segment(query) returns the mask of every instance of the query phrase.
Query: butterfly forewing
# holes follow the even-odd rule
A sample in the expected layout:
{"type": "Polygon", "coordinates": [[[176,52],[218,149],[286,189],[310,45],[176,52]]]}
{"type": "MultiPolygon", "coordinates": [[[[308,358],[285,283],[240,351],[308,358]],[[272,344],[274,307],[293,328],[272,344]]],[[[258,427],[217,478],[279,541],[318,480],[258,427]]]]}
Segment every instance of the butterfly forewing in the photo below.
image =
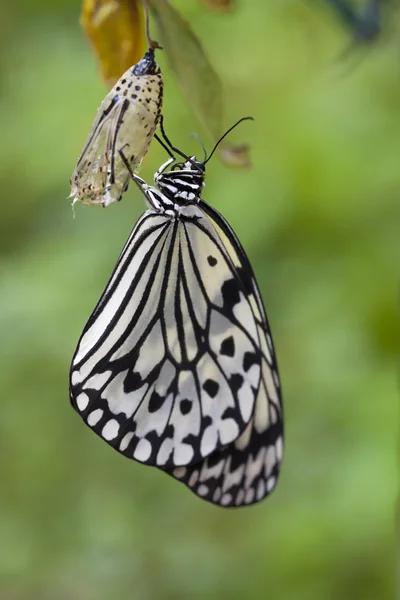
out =
{"type": "Polygon", "coordinates": [[[121,199],[123,192],[127,189],[130,179],[129,172],[119,153],[122,150],[132,169],[138,168],[150,145],[160,117],[163,97],[163,79],[159,68],[154,60],[154,53],[151,49],[145,54],[144,58],[126,72],[103,100],[98,110],[83,150],[71,178],[71,197],[86,204],[106,206],[121,199]]]}
{"type": "Polygon", "coordinates": [[[89,425],[115,448],[127,456],[148,464],[171,467],[197,463],[220,448],[235,441],[245,430],[253,415],[255,401],[260,385],[262,353],[257,320],[252,309],[248,283],[237,271],[238,256],[226,250],[211,220],[199,207],[189,205],[177,219],[149,211],[140,219],[122,253],[116,268],[82,335],[71,368],[71,398],[74,406],[89,425]]]}

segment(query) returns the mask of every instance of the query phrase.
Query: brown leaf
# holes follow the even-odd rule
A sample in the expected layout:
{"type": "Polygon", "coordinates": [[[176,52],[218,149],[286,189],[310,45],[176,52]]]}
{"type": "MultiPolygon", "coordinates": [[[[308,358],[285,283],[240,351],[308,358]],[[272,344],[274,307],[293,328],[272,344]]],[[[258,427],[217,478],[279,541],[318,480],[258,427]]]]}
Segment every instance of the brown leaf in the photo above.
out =
{"type": "Polygon", "coordinates": [[[236,0],[202,0],[203,4],[205,4],[211,8],[222,11],[232,11],[236,4],[236,0]]]}
{"type": "Polygon", "coordinates": [[[81,24],[91,44],[99,62],[101,73],[107,85],[111,87],[128,68],[139,61],[145,50],[144,24],[142,4],[139,0],[83,0],[81,19],[81,24]]]}
{"type": "Polygon", "coordinates": [[[227,165],[231,167],[242,168],[249,169],[252,165],[250,155],[250,144],[245,144],[235,145],[223,144],[219,152],[222,159],[227,165]]]}

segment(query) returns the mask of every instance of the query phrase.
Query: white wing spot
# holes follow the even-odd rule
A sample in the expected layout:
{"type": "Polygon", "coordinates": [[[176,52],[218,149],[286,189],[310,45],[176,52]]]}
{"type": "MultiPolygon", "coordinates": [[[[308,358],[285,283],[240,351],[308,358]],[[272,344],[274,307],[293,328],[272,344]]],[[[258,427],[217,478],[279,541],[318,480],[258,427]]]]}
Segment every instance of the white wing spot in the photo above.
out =
{"type": "Polygon", "coordinates": [[[273,374],[273,376],[274,382],[277,388],[281,387],[280,386],[280,383],[278,375],[276,371],[274,369],[273,374]]]}
{"type": "Polygon", "coordinates": [[[218,435],[215,426],[211,425],[205,429],[202,437],[200,450],[202,456],[207,456],[217,447],[218,443],[218,435]]]}
{"type": "Polygon", "coordinates": [[[120,426],[117,420],[113,419],[110,419],[105,425],[103,428],[102,432],[102,436],[108,441],[114,439],[118,436],[120,426]]]}
{"type": "Polygon", "coordinates": [[[76,403],[79,410],[83,412],[87,407],[89,403],[89,398],[86,393],[81,393],[76,399],[76,403]]]}
{"type": "Polygon", "coordinates": [[[78,370],[74,370],[71,374],[71,384],[75,386],[76,385],[81,382],[81,376],[78,370]]]}
{"type": "Polygon", "coordinates": [[[120,446],[120,451],[125,451],[128,446],[130,442],[133,437],[134,433],[132,432],[130,432],[126,434],[121,441],[120,446]]]}
{"type": "Polygon", "coordinates": [[[198,487],[197,491],[198,495],[203,496],[207,495],[209,491],[209,487],[204,484],[202,484],[198,487]]]}
{"type": "Polygon", "coordinates": [[[182,466],[174,469],[173,472],[174,476],[179,479],[183,478],[186,474],[187,468],[182,466]]]}
{"type": "Polygon", "coordinates": [[[97,409],[92,412],[88,415],[87,421],[88,425],[92,427],[96,425],[99,422],[103,415],[104,411],[101,409],[97,409]]]}
{"type": "Polygon", "coordinates": [[[232,499],[232,498],[231,494],[227,493],[226,493],[222,496],[221,503],[224,507],[225,506],[231,503],[232,499]]]}
{"type": "Polygon", "coordinates": [[[196,484],[198,480],[199,476],[199,471],[195,470],[190,477],[188,484],[189,486],[193,488],[196,484]]]}
{"type": "Polygon", "coordinates": [[[242,489],[240,489],[237,494],[235,503],[237,506],[242,504],[244,499],[244,490],[242,489]]]}
{"type": "Polygon", "coordinates": [[[278,462],[280,462],[282,461],[283,451],[283,441],[282,437],[279,437],[276,442],[275,448],[276,450],[276,457],[278,462]]]}
{"type": "Polygon", "coordinates": [[[272,470],[276,463],[275,448],[274,446],[269,446],[266,452],[266,454],[264,462],[265,473],[266,477],[270,477],[269,476],[272,471],[272,470]]]}
{"type": "Polygon", "coordinates": [[[261,500],[264,495],[265,491],[265,484],[263,480],[261,479],[260,479],[257,486],[257,490],[256,495],[257,501],[261,500]]]}
{"type": "Polygon", "coordinates": [[[255,491],[253,487],[252,487],[248,489],[245,496],[245,502],[246,504],[250,504],[252,503],[254,499],[255,491]]]}
{"type": "Polygon", "coordinates": [[[174,463],[178,465],[185,465],[189,464],[194,454],[193,449],[189,444],[179,444],[174,451],[174,463]]]}
{"type": "Polygon", "coordinates": [[[159,465],[165,465],[165,464],[169,458],[171,453],[173,449],[173,440],[170,438],[166,438],[162,443],[157,454],[156,464],[159,465]]]}
{"type": "Polygon", "coordinates": [[[236,440],[239,436],[239,428],[237,422],[230,418],[228,418],[223,420],[220,426],[220,440],[223,445],[229,443],[233,440],[236,440]]]}
{"type": "Polygon", "coordinates": [[[276,482],[276,478],[275,476],[271,476],[267,481],[266,486],[266,491],[270,493],[275,486],[276,482]]]}
{"type": "Polygon", "coordinates": [[[244,431],[239,438],[236,439],[235,443],[235,447],[238,449],[242,451],[246,449],[250,442],[252,431],[252,422],[250,422],[246,429],[244,431]]]}
{"type": "Polygon", "coordinates": [[[140,439],[137,445],[133,454],[133,457],[139,461],[146,461],[150,457],[152,449],[151,443],[147,440],[147,439],[144,438],[140,439]]]}
{"type": "Polygon", "coordinates": [[[219,487],[215,489],[213,496],[213,502],[218,502],[221,496],[221,488],[219,487]]]}
{"type": "Polygon", "coordinates": [[[112,375],[112,372],[109,370],[103,373],[97,374],[96,374],[88,379],[85,384],[86,388],[93,389],[97,390],[97,391],[101,390],[108,381],[112,375]]]}

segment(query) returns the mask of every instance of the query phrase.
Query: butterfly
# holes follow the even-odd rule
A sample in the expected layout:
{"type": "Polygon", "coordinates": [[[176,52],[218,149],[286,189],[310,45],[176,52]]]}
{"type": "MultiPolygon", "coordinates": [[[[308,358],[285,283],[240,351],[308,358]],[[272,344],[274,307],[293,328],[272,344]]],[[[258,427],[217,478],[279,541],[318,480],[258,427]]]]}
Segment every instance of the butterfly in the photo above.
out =
{"type": "MultiPolygon", "coordinates": [[[[201,199],[206,164],[216,149],[202,161],[185,155],[171,145],[162,128],[170,157],[155,174],[153,187],[131,171],[131,176],[143,194],[148,208],[133,228],[109,281],[80,338],[70,369],[70,395],[72,404],[88,426],[119,452],[142,463],[158,467],[185,484],[201,498],[224,507],[250,505],[266,497],[275,487],[281,466],[283,449],[283,419],[281,389],[272,337],[258,287],[248,259],[235,233],[222,215],[201,199]],[[179,163],[173,152],[185,157],[179,163]]],[[[130,164],[121,151],[127,170],[130,164]]]]}
{"type": "Polygon", "coordinates": [[[150,48],[138,63],[125,72],[100,105],[83,150],[78,160],[71,178],[71,197],[86,204],[106,206],[120,200],[130,181],[130,174],[121,158],[120,151],[124,149],[124,155],[131,169],[138,168],[150,145],[160,117],[163,98],[163,80],[161,72],[154,58],[154,50],[150,48]]]}

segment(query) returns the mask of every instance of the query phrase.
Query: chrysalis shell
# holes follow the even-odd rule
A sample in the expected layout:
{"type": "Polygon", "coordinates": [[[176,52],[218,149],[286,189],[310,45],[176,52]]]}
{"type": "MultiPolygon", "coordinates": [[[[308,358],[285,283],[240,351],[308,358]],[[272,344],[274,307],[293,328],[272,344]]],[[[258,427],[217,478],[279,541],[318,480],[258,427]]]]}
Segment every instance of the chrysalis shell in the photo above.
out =
{"type": "Polygon", "coordinates": [[[138,168],[151,143],[160,117],[163,98],[163,80],[161,72],[154,58],[154,50],[149,49],[138,63],[125,72],[100,105],[83,150],[78,160],[71,178],[71,196],[74,203],[78,200],[85,204],[107,206],[112,203],[119,201],[129,185],[130,175],[120,155],[122,150],[133,171],[138,168]]]}

